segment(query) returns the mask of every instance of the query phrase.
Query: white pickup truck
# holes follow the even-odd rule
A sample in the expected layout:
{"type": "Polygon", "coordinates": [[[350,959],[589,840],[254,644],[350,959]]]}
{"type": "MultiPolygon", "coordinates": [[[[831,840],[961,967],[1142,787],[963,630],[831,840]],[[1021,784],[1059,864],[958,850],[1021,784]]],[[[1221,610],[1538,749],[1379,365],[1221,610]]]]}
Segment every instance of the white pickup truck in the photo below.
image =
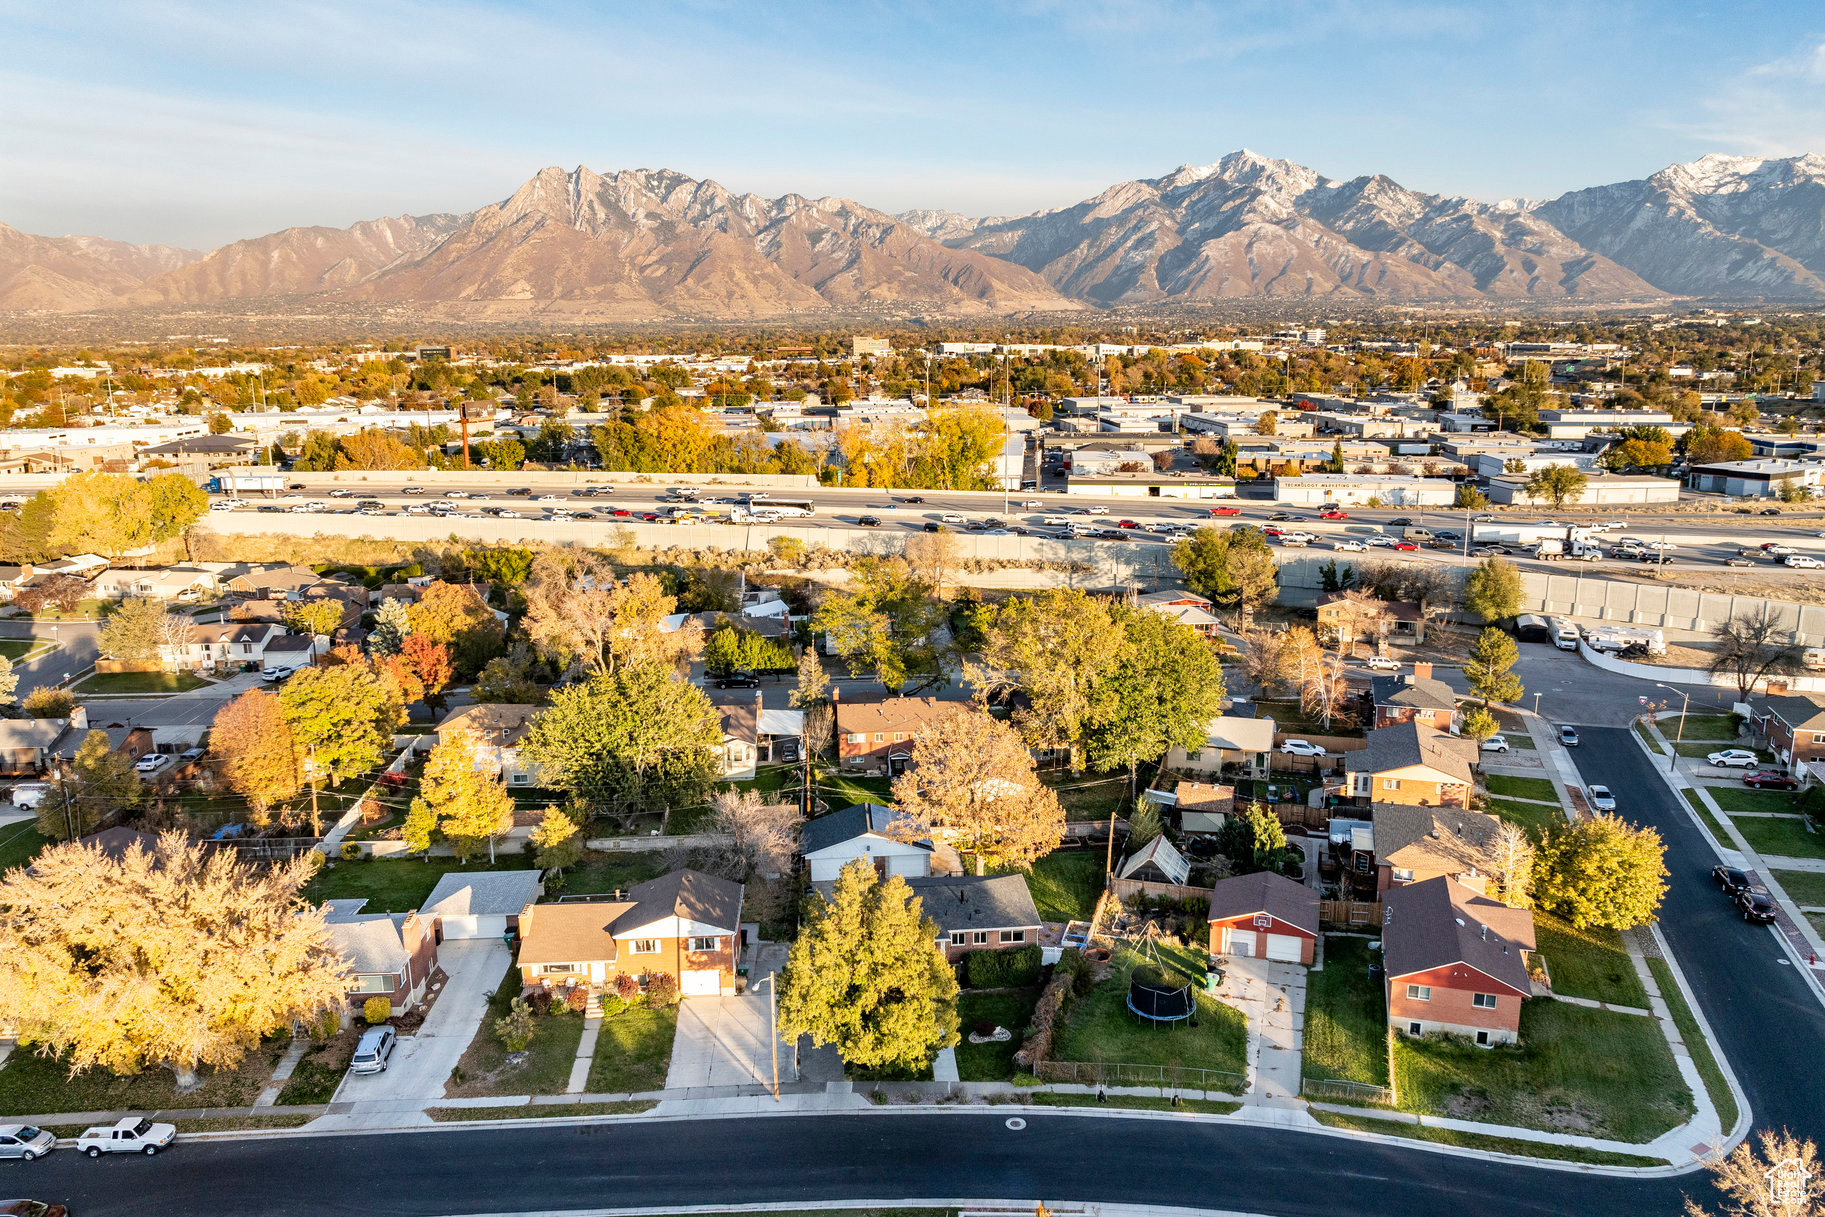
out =
{"type": "Polygon", "coordinates": [[[171,1145],[175,1139],[176,1129],[172,1124],[152,1122],[144,1118],[125,1118],[112,1125],[91,1127],[85,1130],[78,1139],[77,1148],[92,1158],[98,1158],[103,1153],[143,1153],[150,1156],[171,1145]]]}

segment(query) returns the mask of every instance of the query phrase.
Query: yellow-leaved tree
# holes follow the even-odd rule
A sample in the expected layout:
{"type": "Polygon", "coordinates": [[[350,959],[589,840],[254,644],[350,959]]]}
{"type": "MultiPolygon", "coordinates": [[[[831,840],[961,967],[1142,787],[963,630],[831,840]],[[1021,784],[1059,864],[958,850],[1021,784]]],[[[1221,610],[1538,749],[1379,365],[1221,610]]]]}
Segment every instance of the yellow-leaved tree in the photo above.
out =
{"type": "Polygon", "coordinates": [[[1037,779],[1028,747],[1014,729],[979,711],[962,709],[922,729],[912,751],[913,766],[894,781],[893,796],[909,821],[892,831],[923,836],[938,830],[975,855],[978,874],[988,866],[1027,866],[1059,846],[1063,831],[1063,811],[1056,794],[1037,779]]]}
{"type": "Polygon", "coordinates": [[[486,848],[492,858],[495,839],[511,827],[513,799],[498,777],[498,763],[480,756],[481,742],[473,731],[457,728],[432,750],[421,778],[421,796],[412,803],[413,813],[422,816],[421,804],[435,816],[438,830],[450,841],[458,857],[465,861],[486,848]]]}

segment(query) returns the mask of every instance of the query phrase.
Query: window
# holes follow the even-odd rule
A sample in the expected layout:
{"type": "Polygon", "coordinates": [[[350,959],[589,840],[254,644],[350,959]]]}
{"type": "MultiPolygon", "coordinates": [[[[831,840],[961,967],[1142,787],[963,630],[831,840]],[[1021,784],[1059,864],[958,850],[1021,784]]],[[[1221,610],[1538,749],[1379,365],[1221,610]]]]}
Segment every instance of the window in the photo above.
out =
{"type": "Polygon", "coordinates": [[[885,742],[885,737],[884,733],[879,732],[875,733],[873,738],[875,743],[885,742]]]}
{"type": "Polygon", "coordinates": [[[1487,1046],[1489,1043],[1489,1033],[1485,1030],[1479,1030],[1476,1034],[1475,1042],[1480,1046],[1487,1046]]]}
{"type": "Polygon", "coordinates": [[[867,742],[867,738],[865,733],[851,733],[845,736],[847,743],[860,744],[867,742]]]}
{"type": "Polygon", "coordinates": [[[510,785],[530,785],[530,775],[526,773],[516,772],[511,775],[510,780],[510,785]]]}
{"type": "Polygon", "coordinates": [[[989,940],[989,934],[985,931],[978,931],[973,934],[973,941],[974,945],[986,945],[989,940]]]}
{"type": "Polygon", "coordinates": [[[1398,790],[1402,787],[1400,779],[1392,778],[1384,778],[1382,781],[1382,788],[1388,790],[1398,790]]]}
{"type": "Polygon", "coordinates": [[[1410,1022],[1408,1025],[1408,1034],[1414,1036],[1422,1035],[1422,1024],[1418,1022],[1410,1022]]]}
{"type": "Polygon", "coordinates": [[[650,939],[632,940],[630,944],[630,954],[655,954],[659,952],[658,940],[650,939]]]}
{"type": "Polygon", "coordinates": [[[1011,943],[1024,943],[1026,938],[1026,932],[1022,930],[1002,930],[999,935],[1000,942],[1004,944],[1011,943]]]}
{"type": "Polygon", "coordinates": [[[968,933],[961,931],[954,931],[949,935],[951,945],[956,946],[962,946],[967,945],[968,937],[968,933]]]}
{"type": "Polygon", "coordinates": [[[894,742],[903,742],[906,737],[904,732],[894,732],[894,742]]]}
{"type": "Polygon", "coordinates": [[[1196,763],[1200,760],[1202,749],[1195,749],[1187,752],[1186,756],[1188,762],[1196,763]]]}
{"type": "Polygon", "coordinates": [[[360,993],[389,994],[395,992],[398,982],[398,977],[396,973],[362,974],[356,976],[352,991],[360,993]]]}
{"type": "Polygon", "coordinates": [[[1413,881],[1413,871],[1409,868],[1391,868],[1391,876],[1394,881],[1398,882],[1407,883],[1413,881]]]}
{"type": "Polygon", "coordinates": [[[1406,995],[1409,1000],[1422,1001],[1429,1001],[1431,994],[1431,986],[1408,985],[1406,989],[1406,995]]]}
{"type": "Polygon", "coordinates": [[[539,970],[541,975],[563,975],[584,972],[584,968],[572,963],[547,963],[542,965],[539,970]]]}
{"type": "Polygon", "coordinates": [[[690,950],[694,952],[712,952],[718,950],[721,940],[717,937],[693,937],[690,941],[690,950]]]}
{"type": "Polygon", "coordinates": [[[1473,1007],[1479,1009],[1493,1010],[1497,1008],[1497,995],[1480,993],[1474,993],[1473,998],[1473,1007]]]}

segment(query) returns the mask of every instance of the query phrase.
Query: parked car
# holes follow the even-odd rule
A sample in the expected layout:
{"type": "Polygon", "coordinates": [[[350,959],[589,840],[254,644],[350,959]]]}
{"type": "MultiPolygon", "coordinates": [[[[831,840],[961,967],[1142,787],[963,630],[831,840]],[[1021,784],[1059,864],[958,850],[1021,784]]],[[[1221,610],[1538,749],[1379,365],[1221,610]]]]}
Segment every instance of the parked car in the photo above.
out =
{"type": "Polygon", "coordinates": [[[1509,743],[1503,735],[1499,734],[1488,737],[1481,745],[1481,750],[1486,752],[1507,753],[1511,750],[1509,743]]]}
{"type": "Polygon", "coordinates": [[[716,678],[715,683],[718,689],[745,689],[758,688],[760,683],[756,675],[748,671],[735,671],[716,678]]]}
{"type": "Polygon", "coordinates": [[[1755,770],[1745,774],[1741,780],[1747,786],[1763,789],[1794,790],[1799,786],[1798,780],[1791,775],[1776,770],[1755,770]]]}
{"type": "Polygon", "coordinates": [[[368,1028],[362,1035],[351,1058],[350,1072],[359,1074],[384,1072],[397,1042],[396,1032],[391,1026],[383,1025],[368,1028]]]}
{"type": "Polygon", "coordinates": [[[281,681],[295,674],[298,668],[285,664],[272,664],[263,668],[261,674],[263,681],[270,683],[281,681]]]}
{"type": "Polygon", "coordinates": [[[1235,516],[1240,514],[1240,509],[1236,507],[1227,506],[1209,508],[1209,515],[1212,517],[1218,517],[1235,516]]]}
{"type": "Polygon", "coordinates": [[[1280,751],[1284,754],[1306,757],[1324,757],[1328,755],[1325,748],[1302,739],[1288,739],[1282,743],[1280,751]]]}
{"type": "Polygon", "coordinates": [[[1593,784],[1586,789],[1587,797],[1591,807],[1599,811],[1612,812],[1616,810],[1616,799],[1608,787],[1598,784],[1593,784]]]}
{"type": "Polygon", "coordinates": [[[55,1146],[56,1137],[51,1133],[30,1125],[16,1124],[0,1125],[0,1158],[16,1158],[31,1161],[52,1151],[55,1146]]]}
{"type": "Polygon", "coordinates": [[[104,1153],[142,1153],[152,1155],[171,1145],[176,1135],[176,1128],[170,1123],[155,1123],[145,1118],[127,1117],[114,1124],[90,1127],[79,1136],[77,1148],[92,1158],[98,1158],[104,1153]]]}
{"type": "Polygon", "coordinates": [[[1349,518],[1348,513],[1337,509],[1327,509],[1319,512],[1319,518],[1323,520],[1345,520],[1349,518]]]}
{"type": "Polygon", "coordinates": [[[156,772],[170,762],[171,756],[154,752],[139,758],[135,767],[138,773],[152,773],[156,772]]]}
{"type": "Polygon", "coordinates": [[[1713,879],[1727,895],[1733,895],[1749,889],[1750,881],[1747,875],[1740,869],[1719,864],[1713,867],[1711,873],[1713,879]]]}
{"type": "Polygon", "coordinates": [[[1579,745],[1579,737],[1575,727],[1567,725],[1560,727],[1559,736],[1562,745],[1568,747],[1575,747],[1579,745]]]}
{"type": "Polygon", "coordinates": [[[1735,904],[1745,920],[1755,924],[1770,925],[1776,921],[1776,907],[1772,899],[1764,890],[1751,889],[1736,893],[1735,904]]]}
{"type": "Polygon", "coordinates": [[[1377,656],[1369,658],[1364,665],[1372,670],[1383,671],[1398,671],[1401,666],[1400,662],[1390,657],[1377,656]]]}
{"type": "Polygon", "coordinates": [[[52,790],[50,783],[40,782],[23,782],[14,786],[11,791],[11,801],[14,806],[22,810],[34,810],[52,790]]]}
{"type": "Polygon", "coordinates": [[[857,521],[858,525],[866,527],[877,527],[881,525],[881,521],[878,517],[871,515],[864,515],[859,517],[857,521]]]}
{"type": "Polygon", "coordinates": [[[1752,768],[1759,763],[1759,759],[1754,752],[1743,749],[1728,749],[1708,754],[1705,761],[1709,764],[1718,767],[1752,768]]]}

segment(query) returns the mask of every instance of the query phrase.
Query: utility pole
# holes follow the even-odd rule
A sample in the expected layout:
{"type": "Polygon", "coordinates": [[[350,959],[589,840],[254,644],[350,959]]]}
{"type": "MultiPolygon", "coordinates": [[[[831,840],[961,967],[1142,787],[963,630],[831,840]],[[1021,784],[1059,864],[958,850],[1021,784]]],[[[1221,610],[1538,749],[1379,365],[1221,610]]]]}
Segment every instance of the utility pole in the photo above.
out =
{"type": "Polygon", "coordinates": [[[76,838],[70,804],[68,786],[68,774],[66,764],[59,758],[57,764],[60,788],[66,824],[67,840],[74,842],[76,838]]]}
{"type": "Polygon", "coordinates": [[[315,757],[315,748],[313,742],[309,747],[309,754],[311,789],[311,811],[313,835],[322,837],[321,823],[318,805],[318,772],[315,757]]]}

